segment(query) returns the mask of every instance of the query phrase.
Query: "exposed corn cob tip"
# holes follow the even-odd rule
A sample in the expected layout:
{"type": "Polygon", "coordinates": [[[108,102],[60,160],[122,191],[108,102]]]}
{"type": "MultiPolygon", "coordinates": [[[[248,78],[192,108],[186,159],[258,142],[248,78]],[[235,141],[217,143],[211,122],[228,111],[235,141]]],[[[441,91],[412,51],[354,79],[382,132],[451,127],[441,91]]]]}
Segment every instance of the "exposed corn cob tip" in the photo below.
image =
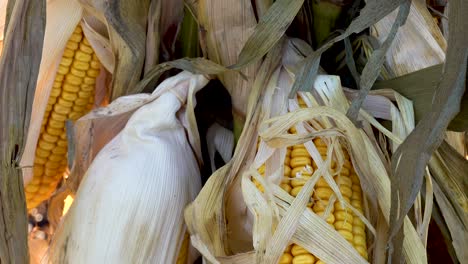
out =
{"type": "MultiPolygon", "coordinates": [[[[334,193],[325,179],[322,177],[317,181],[308,206],[315,213],[320,216],[350,243],[363,258],[368,259],[366,240],[365,227],[363,221],[348,208],[337,201],[332,205],[329,205],[330,198],[334,193]]],[[[318,168],[317,164],[312,158],[303,144],[288,147],[284,163],[284,177],[280,185],[281,188],[289,193],[293,196],[297,196],[306,182],[318,168]]],[[[343,199],[363,214],[363,206],[362,191],[360,185],[359,179],[354,171],[349,154],[347,153],[346,149],[342,149],[344,161],[341,167],[338,167],[338,163],[336,159],[332,159],[330,171],[341,192],[343,199]]],[[[319,264],[323,262],[300,246],[295,244],[287,246],[279,262],[281,264],[319,264]]],[[[326,142],[320,138],[315,138],[313,142],[322,157],[323,161],[327,158],[328,146],[326,142]]],[[[259,172],[264,178],[265,164],[259,168],[259,172]]],[[[253,180],[258,188],[263,192],[262,185],[253,180]]],[[[298,104],[302,107],[307,107],[301,99],[298,104]]],[[[292,134],[296,133],[295,127],[288,130],[292,134]]]]}
{"type": "Polygon", "coordinates": [[[49,198],[66,172],[67,168],[67,143],[65,125],[67,119],[76,120],[92,109],[94,103],[95,85],[96,79],[100,72],[100,63],[91,46],[84,36],[81,26],[78,25],[66,45],[55,79],[45,111],[40,134],[36,150],[36,154],[33,171],[33,179],[25,188],[27,207],[29,209],[36,207],[43,201],[49,198]]]}

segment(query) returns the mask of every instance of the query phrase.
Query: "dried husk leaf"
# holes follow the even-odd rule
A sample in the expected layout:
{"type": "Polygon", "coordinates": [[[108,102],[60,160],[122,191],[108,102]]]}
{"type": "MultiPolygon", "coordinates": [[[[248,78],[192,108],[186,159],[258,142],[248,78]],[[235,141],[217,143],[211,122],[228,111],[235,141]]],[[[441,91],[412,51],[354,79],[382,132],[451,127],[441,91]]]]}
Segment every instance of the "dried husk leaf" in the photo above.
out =
{"type": "MultiPolygon", "coordinates": [[[[221,65],[226,66],[235,64],[242,49],[248,39],[252,34],[257,23],[255,17],[254,11],[250,0],[241,0],[237,1],[225,0],[199,0],[198,5],[197,16],[201,30],[200,40],[204,54],[207,58],[221,65]]],[[[242,73],[249,78],[244,80],[239,74],[232,72],[225,72],[217,76],[232,96],[233,113],[236,125],[242,127],[246,116],[247,111],[248,97],[250,93],[250,89],[255,78],[258,65],[255,63],[247,67],[243,68],[242,73]]]]}
{"type": "Polygon", "coordinates": [[[150,4],[150,0],[136,1],[127,1],[115,0],[111,1],[95,0],[79,0],[86,10],[102,22],[108,25],[109,38],[115,58],[116,65],[112,70],[113,74],[111,97],[111,101],[121,96],[138,92],[134,89],[139,80],[143,70],[146,47],[146,31],[148,20],[148,12],[150,4]]]}
{"type": "MultiPolygon", "coordinates": [[[[444,62],[445,58],[446,42],[440,30],[428,10],[424,1],[416,0],[411,2],[411,8],[406,22],[401,28],[394,39],[393,44],[388,50],[386,54],[386,63],[393,71],[397,77],[444,62]]],[[[378,22],[371,27],[371,35],[375,37],[382,43],[389,32],[394,20],[397,15],[396,10],[378,22]]]]}
{"type": "Polygon", "coordinates": [[[465,137],[466,132],[460,132],[446,131],[445,136],[445,141],[452,147],[461,155],[464,157],[464,156],[468,156],[468,150],[467,145],[468,147],[468,142],[466,142],[465,137]]]}
{"type": "MultiPolygon", "coordinates": [[[[192,124],[195,119],[193,112],[195,93],[207,84],[208,80],[200,75],[183,72],[161,83],[153,94],[139,94],[122,98],[134,103],[127,110],[134,111],[122,130],[103,147],[89,167],[76,195],[75,200],[55,234],[47,259],[48,263],[98,263],[103,262],[124,263],[174,263],[177,258],[186,230],[183,220],[183,210],[186,204],[195,198],[201,186],[199,167],[200,156],[197,127],[192,124]],[[81,221],[88,218],[92,221],[81,221]],[[104,251],[102,245],[107,245],[104,251]]],[[[117,100],[107,108],[101,108],[100,111],[105,113],[122,103],[117,100]]],[[[189,262],[194,261],[194,256],[190,256],[189,262]]],[[[126,109],[120,109],[124,114],[126,109]]]]}
{"type": "MultiPolygon", "coordinates": [[[[197,237],[196,247],[211,261],[214,259],[222,264],[227,259],[222,256],[230,255],[231,261],[237,257],[255,259],[255,263],[275,263],[289,241],[297,243],[328,263],[356,263],[365,262],[347,243],[318,217],[308,211],[304,212],[307,191],[305,187],[295,200],[275,185],[276,166],[281,166],[281,159],[285,146],[306,142],[317,136],[343,137],[346,147],[352,151],[353,162],[356,166],[365,192],[383,212],[387,224],[390,212],[390,182],[385,163],[364,131],[356,128],[345,115],[349,103],[340,89],[339,78],[331,76],[320,76],[315,85],[320,101],[328,107],[315,105],[311,108],[299,110],[283,115],[287,110],[287,97],[293,85],[293,79],[287,76],[286,68],[281,72],[275,64],[268,65],[264,63],[254,84],[267,86],[262,93],[255,85],[252,91],[248,119],[250,126],[244,129],[232,161],[212,175],[196,200],[187,208],[185,217],[193,238],[197,237]],[[289,128],[304,121],[316,118],[325,121],[324,117],[332,118],[334,122],[327,122],[329,128],[322,131],[293,136],[286,133],[289,128]],[[267,164],[266,180],[259,176],[254,170],[266,160],[267,164]],[[254,176],[265,188],[265,195],[261,194],[250,181],[250,176],[254,176]],[[260,145],[258,154],[255,148],[258,132],[267,145],[260,145]],[[244,252],[249,251],[254,247],[254,256],[244,252]],[[272,169],[268,173],[268,164],[273,165],[272,169]]],[[[404,247],[408,263],[425,263],[427,258],[423,244],[411,222],[406,218],[405,232],[406,236],[404,247]]],[[[307,181],[311,189],[319,174],[307,181]]],[[[313,101],[314,96],[305,94],[303,97],[313,101]]],[[[334,182],[329,182],[333,189],[339,190],[334,182]]],[[[342,200],[341,193],[337,192],[337,200],[342,200]]],[[[362,115],[368,120],[374,117],[362,115]]],[[[398,143],[403,142],[395,134],[398,143]]],[[[376,230],[371,225],[369,230],[376,230]]]]}
{"type": "Polygon", "coordinates": [[[213,172],[217,169],[215,165],[215,155],[217,151],[222,158],[225,163],[229,162],[231,160],[234,147],[234,137],[233,132],[225,128],[217,123],[215,123],[209,127],[206,134],[207,143],[207,147],[210,161],[211,168],[213,172]]]}
{"type": "Polygon", "coordinates": [[[25,150],[26,137],[30,120],[36,83],[40,69],[41,53],[36,51],[42,49],[44,42],[46,4],[45,0],[39,1],[9,1],[7,19],[2,54],[0,60],[0,217],[0,225],[2,229],[0,233],[0,263],[29,263],[29,257],[27,239],[27,226],[26,207],[21,170],[17,164],[25,150]]]}
{"type": "MultiPolygon", "coordinates": [[[[116,100],[104,108],[99,108],[92,111],[76,121],[73,127],[74,133],[75,151],[74,155],[75,159],[70,175],[66,184],[73,192],[77,191],[80,182],[91,163],[102,148],[114,138],[124,127],[131,115],[138,109],[144,105],[150,103],[163,94],[178,87],[183,87],[188,85],[193,86],[195,81],[190,73],[178,74],[179,78],[170,78],[161,83],[153,94],[140,94],[129,96],[121,97],[116,100]]],[[[199,142],[191,142],[198,160],[201,162],[201,150],[199,142]]],[[[193,111],[188,110],[187,117],[188,122],[193,128],[195,117],[193,111]]],[[[199,138],[198,134],[198,130],[191,129],[189,132],[189,138],[199,138]]],[[[190,109],[194,107],[195,102],[191,98],[188,102],[187,108],[190,109]]]]}
{"type": "Polygon", "coordinates": [[[183,16],[184,4],[184,0],[154,0],[156,1],[151,1],[148,14],[148,23],[146,41],[146,49],[144,71],[146,73],[152,68],[157,65],[160,56],[166,61],[173,59],[173,57],[175,46],[175,42],[183,16]]]}

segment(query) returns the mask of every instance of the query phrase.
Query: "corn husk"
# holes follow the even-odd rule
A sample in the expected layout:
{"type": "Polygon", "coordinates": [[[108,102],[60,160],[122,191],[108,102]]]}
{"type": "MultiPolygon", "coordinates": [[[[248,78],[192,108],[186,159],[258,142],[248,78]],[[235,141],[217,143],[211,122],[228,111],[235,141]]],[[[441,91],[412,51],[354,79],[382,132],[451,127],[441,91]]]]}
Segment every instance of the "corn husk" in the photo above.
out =
{"type": "MultiPolygon", "coordinates": [[[[395,77],[410,73],[428,67],[445,62],[445,51],[447,47],[446,41],[439,28],[427,9],[425,1],[411,1],[410,12],[405,24],[400,28],[391,46],[386,53],[386,63],[396,76],[395,77]]],[[[389,33],[398,11],[395,10],[371,27],[371,35],[375,37],[382,43],[389,33]]]]}
{"type": "MultiPolygon", "coordinates": [[[[175,263],[186,231],[183,219],[183,210],[186,204],[195,198],[201,186],[199,167],[199,146],[192,144],[191,140],[199,141],[197,129],[193,129],[194,116],[193,111],[195,93],[209,81],[202,76],[183,72],[168,79],[158,86],[152,95],[140,94],[119,99],[107,107],[97,110],[89,116],[111,112],[116,109],[121,114],[133,112],[122,130],[103,147],[94,159],[82,181],[72,205],[53,238],[47,262],[54,263],[175,263]],[[134,103],[126,107],[125,101],[134,103]]],[[[192,251],[188,263],[192,263],[196,254],[192,251]]]]}
{"type": "Polygon", "coordinates": [[[91,39],[90,43],[95,51],[99,59],[104,62],[105,67],[101,67],[101,71],[100,75],[96,81],[96,97],[95,104],[99,105],[103,100],[107,90],[106,85],[106,78],[108,78],[108,72],[104,69],[112,66],[112,58],[113,54],[108,51],[102,43],[109,42],[103,38],[96,40],[96,32],[92,30],[89,24],[83,20],[84,11],[80,4],[75,0],[56,0],[47,2],[47,15],[46,28],[42,52],[43,56],[41,62],[36,88],[34,96],[33,109],[27,137],[25,151],[21,158],[20,164],[23,169],[23,181],[26,186],[32,178],[32,167],[35,157],[35,152],[40,132],[41,124],[45,111],[55,77],[66,43],[79,23],[82,25],[84,34],[91,39]]]}
{"type": "MultiPolygon", "coordinates": [[[[205,56],[211,60],[224,66],[229,66],[235,64],[238,60],[239,55],[246,42],[252,34],[257,23],[253,7],[251,1],[247,0],[234,1],[226,0],[201,0],[196,3],[197,12],[199,24],[203,30],[200,36],[202,50],[205,56]]],[[[257,62],[242,69],[242,73],[248,78],[246,80],[238,73],[230,71],[225,72],[218,77],[229,92],[232,99],[235,135],[239,135],[246,117],[248,97],[258,66],[257,62]]]]}
{"type": "MultiPolygon", "coordinates": [[[[337,76],[318,76],[312,93],[299,93],[310,108],[300,110],[296,99],[288,100],[288,95],[294,83],[294,77],[289,66],[301,62],[301,57],[292,47],[288,40],[286,46],[280,54],[270,54],[261,67],[251,94],[247,122],[251,125],[244,129],[231,162],[214,173],[204,187],[197,198],[186,210],[185,218],[191,232],[192,242],[208,261],[215,263],[234,263],[238,261],[245,263],[276,263],[287,245],[292,242],[300,245],[326,263],[367,263],[364,259],[337,233],[318,216],[305,209],[310,192],[321,174],[326,177],[338,201],[344,201],[337,187],[325,169],[330,160],[324,160],[319,169],[309,180],[295,199],[278,186],[284,157],[287,146],[304,143],[314,160],[319,160],[320,156],[310,140],[317,136],[328,137],[334,144],[348,148],[369,204],[367,212],[359,217],[366,223],[372,241],[386,241],[386,234],[390,211],[390,183],[388,171],[389,163],[372,132],[371,126],[376,127],[395,147],[403,141],[403,137],[411,128],[412,104],[396,93],[378,97],[386,100],[388,108],[380,110],[380,115],[395,122],[392,132],[386,129],[368,112],[361,109],[359,119],[363,124],[363,129],[358,129],[346,116],[349,103],[344,94],[337,76]],[[265,194],[260,192],[251,181],[252,176],[265,187],[265,194]],[[267,166],[264,178],[260,177],[256,170],[264,162],[267,166]],[[294,125],[299,135],[288,135],[287,130],[294,125]],[[273,61],[278,55],[283,58],[279,67],[273,61]],[[258,152],[254,146],[259,135],[261,140],[258,152]],[[319,129],[313,125],[316,120],[325,125],[319,129]],[[398,102],[396,107],[388,98],[393,98],[398,102]],[[381,216],[383,221],[377,221],[381,216]]],[[[426,263],[427,259],[424,244],[416,228],[407,217],[404,229],[405,235],[404,250],[407,263],[426,263]]],[[[385,246],[375,246],[373,253],[373,262],[378,263],[385,259],[385,246]]],[[[425,216],[430,215],[430,211],[425,211],[425,216]]]]}

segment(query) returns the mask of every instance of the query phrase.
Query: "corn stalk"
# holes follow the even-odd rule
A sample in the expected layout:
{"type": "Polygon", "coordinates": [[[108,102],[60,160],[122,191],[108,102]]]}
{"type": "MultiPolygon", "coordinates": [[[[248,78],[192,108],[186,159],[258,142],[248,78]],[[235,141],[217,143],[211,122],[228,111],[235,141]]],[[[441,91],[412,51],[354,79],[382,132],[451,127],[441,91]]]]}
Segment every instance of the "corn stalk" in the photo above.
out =
{"type": "Polygon", "coordinates": [[[21,171],[18,165],[24,146],[26,132],[28,127],[41,56],[45,26],[45,0],[39,1],[24,0],[20,1],[9,1],[3,53],[0,62],[0,192],[0,243],[0,263],[29,263],[29,257],[27,243],[27,225],[26,208],[21,171]]]}

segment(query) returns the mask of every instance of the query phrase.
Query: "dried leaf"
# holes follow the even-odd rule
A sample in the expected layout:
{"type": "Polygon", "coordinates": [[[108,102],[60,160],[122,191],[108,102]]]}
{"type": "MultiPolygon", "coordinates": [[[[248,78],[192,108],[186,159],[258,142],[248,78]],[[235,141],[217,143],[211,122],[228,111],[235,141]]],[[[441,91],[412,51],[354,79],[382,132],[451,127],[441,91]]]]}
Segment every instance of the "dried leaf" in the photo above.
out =
{"type": "Polygon", "coordinates": [[[146,38],[147,18],[150,2],[150,0],[136,1],[131,1],[113,0],[109,1],[97,0],[81,0],[81,2],[87,10],[97,17],[103,19],[107,22],[110,40],[115,56],[115,66],[113,73],[111,100],[127,94],[136,93],[135,86],[140,79],[143,70],[146,44],[146,38]]]}
{"type": "Polygon", "coordinates": [[[253,33],[247,41],[242,49],[237,63],[228,68],[239,69],[262,58],[281,38],[284,34],[303,4],[305,0],[276,0],[268,10],[266,14],[262,16],[253,33]]]}
{"type": "Polygon", "coordinates": [[[353,102],[346,115],[354,122],[356,122],[358,115],[359,110],[361,107],[364,100],[376,79],[377,79],[380,73],[380,70],[384,62],[385,55],[392,42],[396,35],[400,26],[404,24],[409,13],[411,1],[404,1],[400,6],[397,16],[387,37],[383,43],[381,47],[374,51],[368,61],[363,70],[359,85],[360,90],[358,96],[353,102]]]}
{"type": "MultiPolygon", "coordinates": [[[[413,101],[415,109],[415,113],[416,121],[419,122],[425,114],[430,112],[433,107],[433,97],[442,73],[443,64],[439,64],[399,77],[390,80],[380,81],[374,84],[373,89],[392,88],[404,96],[413,101]]],[[[468,119],[465,117],[468,116],[468,91],[465,91],[462,100],[460,111],[450,123],[448,129],[456,131],[468,131],[468,119]]]]}
{"type": "MultiPolygon", "coordinates": [[[[448,42],[448,48],[446,60],[443,71],[442,78],[434,95],[432,110],[424,117],[395,153],[392,159],[392,202],[389,233],[390,253],[392,248],[391,243],[399,245],[402,241],[394,238],[402,227],[404,218],[412,206],[421,187],[425,167],[432,153],[442,141],[442,137],[451,119],[453,119],[460,109],[461,99],[464,93],[467,62],[468,56],[468,21],[463,17],[468,11],[468,5],[466,1],[455,0],[451,2],[451,10],[449,16],[449,25],[451,33],[448,42]]],[[[395,256],[400,256],[400,248],[396,247],[394,252],[395,256]]]]}
{"type": "MultiPolygon", "coordinates": [[[[225,66],[234,65],[238,60],[239,54],[247,41],[252,34],[257,23],[253,7],[250,0],[198,0],[198,19],[201,33],[200,40],[204,56],[218,64],[225,66]]],[[[241,71],[249,78],[245,80],[240,76],[233,72],[228,72],[218,75],[218,78],[230,93],[232,99],[234,122],[234,127],[242,126],[245,118],[248,100],[253,81],[255,78],[258,66],[257,64],[252,64],[241,71]]]]}
{"type": "Polygon", "coordinates": [[[46,1],[35,1],[26,0],[22,1],[10,1],[11,14],[6,30],[3,53],[0,59],[0,198],[0,225],[3,230],[0,234],[0,263],[28,263],[29,257],[27,239],[27,228],[26,207],[21,170],[18,166],[19,160],[23,152],[32,109],[32,105],[41,57],[41,52],[44,38],[46,1]]]}
{"type": "Polygon", "coordinates": [[[158,80],[162,73],[170,69],[175,68],[185,70],[197,74],[214,75],[223,73],[227,71],[232,72],[235,74],[239,74],[242,78],[242,74],[233,70],[228,69],[220,65],[213,62],[213,61],[202,58],[184,58],[168,62],[162,63],[153,68],[146,74],[145,78],[138,83],[134,91],[140,92],[146,89],[145,88],[154,86],[158,80]]]}
{"type": "Polygon", "coordinates": [[[291,92],[290,97],[292,98],[297,91],[304,90],[309,90],[313,85],[317,73],[317,69],[314,65],[318,64],[322,53],[331,47],[335,43],[342,40],[347,37],[348,37],[353,33],[358,33],[371,26],[394,10],[403,3],[407,2],[407,0],[375,0],[367,2],[365,7],[361,11],[359,16],[353,20],[344,33],[327,42],[312,54],[307,57],[301,69],[296,74],[296,81],[291,92]]]}

